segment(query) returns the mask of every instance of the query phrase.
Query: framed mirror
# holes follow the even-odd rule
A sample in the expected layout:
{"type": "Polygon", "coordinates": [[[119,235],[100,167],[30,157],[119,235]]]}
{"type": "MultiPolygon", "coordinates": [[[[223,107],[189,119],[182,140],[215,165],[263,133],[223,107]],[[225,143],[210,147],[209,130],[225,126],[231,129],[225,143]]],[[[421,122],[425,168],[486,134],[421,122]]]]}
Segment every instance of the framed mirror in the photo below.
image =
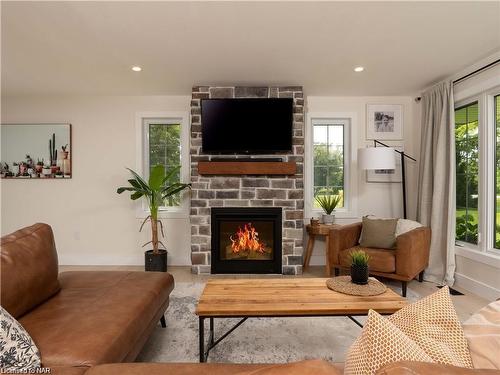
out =
{"type": "Polygon", "coordinates": [[[71,141],[72,137],[71,124],[0,124],[1,133],[1,159],[0,174],[1,178],[24,179],[58,179],[71,178],[72,174],[72,146],[71,141]]]}

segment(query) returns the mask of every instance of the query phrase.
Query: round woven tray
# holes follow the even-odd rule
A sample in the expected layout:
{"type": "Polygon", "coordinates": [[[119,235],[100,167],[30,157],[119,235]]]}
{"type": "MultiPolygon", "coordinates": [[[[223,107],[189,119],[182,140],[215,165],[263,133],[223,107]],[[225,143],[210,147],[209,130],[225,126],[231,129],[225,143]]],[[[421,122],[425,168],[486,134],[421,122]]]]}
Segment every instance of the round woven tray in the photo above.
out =
{"type": "Polygon", "coordinates": [[[332,278],[328,279],[326,283],[328,288],[330,289],[344,294],[360,296],[372,296],[381,294],[385,292],[387,288],[385,285],[374,278],[370,277],[368,280],[368,284],[362,285],[355,284],[351,282],[351,276],[339,276],[332,278]]]}

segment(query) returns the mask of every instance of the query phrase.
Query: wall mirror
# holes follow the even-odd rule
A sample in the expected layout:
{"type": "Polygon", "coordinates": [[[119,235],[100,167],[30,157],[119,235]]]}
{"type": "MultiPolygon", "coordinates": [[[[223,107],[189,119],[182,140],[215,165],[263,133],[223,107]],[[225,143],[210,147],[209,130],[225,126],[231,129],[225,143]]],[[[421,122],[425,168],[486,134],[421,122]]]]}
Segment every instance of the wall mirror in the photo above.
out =
{"type": "Polygon", "coordinates": [[[71,124],[1,124],[1,168],[0,172],[2,178],[27,179],[47,178],[51,179],[62,178],[72,178],[72,163],[71,124]]]}

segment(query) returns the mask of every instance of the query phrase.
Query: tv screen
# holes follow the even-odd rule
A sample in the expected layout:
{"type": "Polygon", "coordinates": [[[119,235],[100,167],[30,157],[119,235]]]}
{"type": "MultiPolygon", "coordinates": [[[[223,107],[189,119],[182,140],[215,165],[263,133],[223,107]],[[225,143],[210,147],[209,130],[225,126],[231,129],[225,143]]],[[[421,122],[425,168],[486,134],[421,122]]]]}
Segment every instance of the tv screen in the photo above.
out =
{"type": "Polygon", "coordinates": [[[201,101],[202,147],[202,151],[206,153],[230,153],[251,154],[274,153],[292,151],[293,98],[285,98],[269,99],[205,99],[201,101]]]}

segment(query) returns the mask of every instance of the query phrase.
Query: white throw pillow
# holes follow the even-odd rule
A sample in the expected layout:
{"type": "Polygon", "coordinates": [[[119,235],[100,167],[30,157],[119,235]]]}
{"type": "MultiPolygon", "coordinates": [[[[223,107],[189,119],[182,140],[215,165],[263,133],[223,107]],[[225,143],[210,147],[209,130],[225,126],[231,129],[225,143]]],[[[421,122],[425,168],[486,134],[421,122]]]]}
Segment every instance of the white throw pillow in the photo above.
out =
{"type": "Polygon", "coordinates": [[[415,221],[406,219],[398,219],[395,236],[397,237],[402,234],[403,234],[412,230],[423,226],[423,225],[415,221]]]}
{"type": "Polygon", "coordinates": [[[41,362],[40,353],[38,349],[30,336],[17,320],[12,317],[4,308],[0,306],[0,363],[2,372],[23,373],[30,373],[41,367],[41,362]]]}

